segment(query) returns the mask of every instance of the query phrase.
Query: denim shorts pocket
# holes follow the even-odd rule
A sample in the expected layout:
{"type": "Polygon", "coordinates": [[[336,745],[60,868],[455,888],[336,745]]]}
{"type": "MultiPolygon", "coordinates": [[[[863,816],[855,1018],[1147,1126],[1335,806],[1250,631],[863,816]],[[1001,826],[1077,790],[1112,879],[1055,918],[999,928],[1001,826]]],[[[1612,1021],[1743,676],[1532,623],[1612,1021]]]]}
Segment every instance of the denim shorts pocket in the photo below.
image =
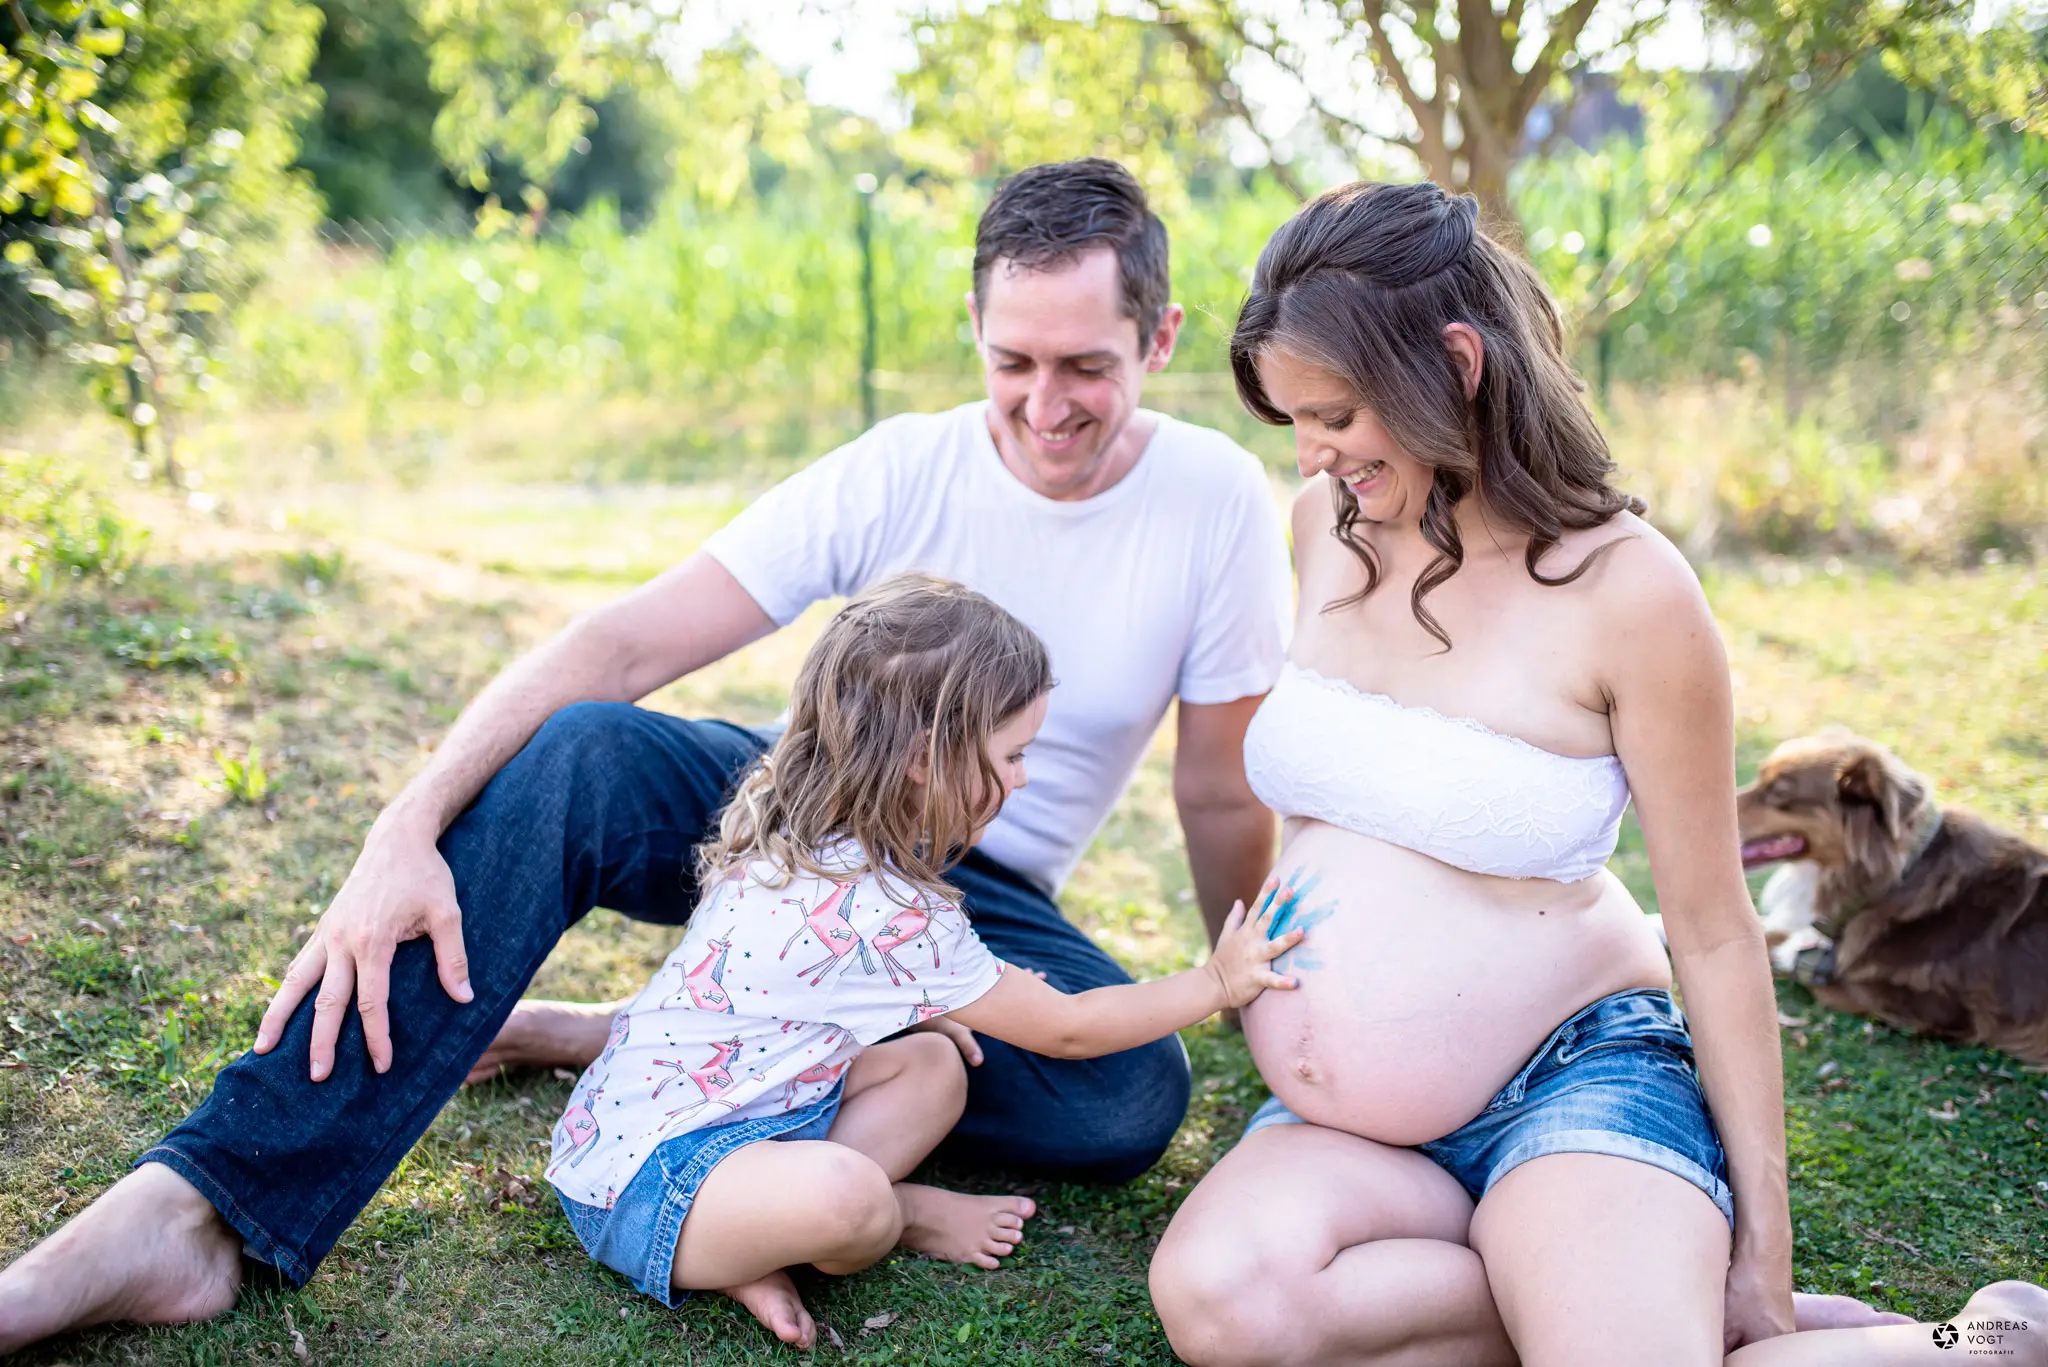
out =
{"type": "Polygon", "coordinates": [[[1570,1022],[1559,1026],[1513,1077],[1498,1091],[1481,1113],[1485,1115],[1495,1114],[1521,1103],[1533,1079],[1553,1056],[1562,1041],[1568,1037],[1570,1022]]]}
{"type": "Polygon", "coordinates": [[[1641,1001],[1619,1004],[1588,1019],[1570,1022],[1556,1050],[1555,1061],[1561,1066],[1594,1053],[1618,1049],[1644,1049],[1668,1051],[1690,1063],[1693,1057],[1692,1042],[1685,1022],[1669,1004],[1653,1004],[1649,1010],[1641,1001]]]}

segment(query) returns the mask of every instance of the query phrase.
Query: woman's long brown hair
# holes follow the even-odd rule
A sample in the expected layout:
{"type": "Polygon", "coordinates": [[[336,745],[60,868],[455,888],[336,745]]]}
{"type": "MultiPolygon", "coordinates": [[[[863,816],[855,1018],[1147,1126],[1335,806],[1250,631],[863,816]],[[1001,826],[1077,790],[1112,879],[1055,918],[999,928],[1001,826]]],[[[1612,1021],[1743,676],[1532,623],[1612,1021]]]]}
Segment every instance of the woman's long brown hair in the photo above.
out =
{"type": "MultiPolygon", "coordinates": [[[[1265,393],[1256,364],[1268,350],[1280,350],[1342,378],[1406,453],[1434,470],[1419,529],[1437,555],[1415,581],[1410,606],[1419,624],[1448,649],[1451,639],[1423,604],[1423,597],[1458,571],[1465,555],[1453,509],[1477,487],[1490,513],[1529,538],[1524,564],[1533,580],[1550,587],[1571,583],[1615,542],[1598,548],[1562,577],[1545,576],[1537,564],[1566,531],[1600,526],[1623,511],[1643,512],[1644,504],[1612,487],[1615,463],[1584,399],[1584,386],[1565,359],[1559,311],[1531,266],[1477,229],[1477,201],[1431,185],[1360,182],[1326,192],[1280,227],[1263,251],[1231,341],[1232,364],[1241,401],[1262,422],[1290,425],[1265,393]],[[1471,326],[1484,345],[1477,395],[1467,399],[1465,375],[1443,339],[1452,322],[1471,326]]],[[[1333,479],[1337,537],[1365,566],[1365,587],[1324,610],[1350,606],[1376,590],[1382,576],[1378,557],[1355,528],[1361,513],[1351,489],[1333,479]]]]}
{"type": "Polygon", "coordinates": [[[846,869],[820,857],[846,839],[856,842],[887,894],[906,901],[918,892],[939,900],[958,901],[943,872],[965,852],[975,828],[991,817],[1002,793],[1001,779],[987,755],[987,742],[998,726],[1052,688],[1048,654],[1037,635],[990,599],[949,580],[916,573],[893,576],[855,597],[826,627],[804,660],[793,688],[789,727],[764,759],[744,777],[714,836],[699,851],[699,886],[706,891],[760,859],[774,866],[770,886],[783,886],[794,876],[842,877],[846,869]],[[921,751],[927,780],[914,783],[911,763],[921,751]]]}

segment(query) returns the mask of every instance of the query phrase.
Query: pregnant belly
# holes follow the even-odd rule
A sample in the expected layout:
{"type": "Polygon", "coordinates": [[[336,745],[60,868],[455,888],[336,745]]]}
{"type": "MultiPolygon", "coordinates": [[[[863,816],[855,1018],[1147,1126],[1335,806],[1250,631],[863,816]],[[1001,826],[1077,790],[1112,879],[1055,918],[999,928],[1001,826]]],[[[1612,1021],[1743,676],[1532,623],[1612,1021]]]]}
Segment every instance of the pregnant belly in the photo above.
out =
{"type": "Polygon", "coordinates": [[[1290,831],[1275,872],[1295,889],[1292,923],[1308,927],[1308,939],[1280,965],[1302,983],[1296,992],[1266,992],[1242,1013],[1247,1042],[1267,1084],[1302,1119],[1393,1144],[1412,1145],[1444,1136],[1473,1118],[1562,1022],[1582,1006],[1618,990],[1670,985],[1670,966],[1658,938],[1621,883],[1605,873],[1576,884],[1494,878],[1465,872],[1399,847],[1312,821],[1290,831]]]}

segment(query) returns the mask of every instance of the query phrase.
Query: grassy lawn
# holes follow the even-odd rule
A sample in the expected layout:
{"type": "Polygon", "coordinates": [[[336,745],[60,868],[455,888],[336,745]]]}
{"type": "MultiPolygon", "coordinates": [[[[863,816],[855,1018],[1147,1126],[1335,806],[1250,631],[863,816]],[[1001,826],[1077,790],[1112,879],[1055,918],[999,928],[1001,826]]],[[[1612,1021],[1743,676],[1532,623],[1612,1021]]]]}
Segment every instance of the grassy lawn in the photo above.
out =
{"type": "MultiPolygon", "coordinates": [[[[735,508],[745,486],[648,490],[426,480],[418,488],[262,484],[253,478],[221,517],[137,495],[122,510],[151,540],[121,579],[87,573],[8,600],[0,648],[0,1262],[54,1230],[206,1092],[214,1072],[251,1037],[269,984],[344,876],[361,833],[475,689],[514,653],[585,604],[678,559],[735,508]]],[[[31,1362],[748,1362],[788,1355],[719,1297],[663,1312],[584,1256],[541,1179],[549,1126],[571,1084],[534,1073],[466,1092],[445,1112],[303,1292],[256,1291],[222,1321],[183,1329],[95,1331],[26,1354],[31,1362]]],[[[1924,1042],[1826,1012],[1789,987],[1781,990],[1799,1282],[1932,1317],[1952,1312],[1969,1288],[1998,1277],[2048,1278],[2048,1078],[1999,1055],[1924,1042]]],[[[1837,720],[1893,745],[1953,800],[2048,840],[2048,586],[2036,570],[2006,565],[1946,576],[1779,563],[1709,573],[1733,659],[1745,768],[1777,741],[1837,720]]],[[[825,1361],[1158,1363],[1171,1360],[1145,1294],[1144,1262],[1177,1202],[1235,1136],[1263,1093],[1236,1036],[1191,1030],[1197,1100],[1166,1160],[1124,1188],[1023,1183],[1043,1207],[1022,1253],[993,1275],[902,1257],[857,1278],[809,1287],[825,1361]]],[[[1188,963],[1201,939],[1171,805],[1163,737],[1065,894],[1068,914],[1141,973],[1188,963]]],[[[616,995],[638,988],[674,934],[598,912],[570,935],[535,987],[548,995],[616,995]]],[[[775,712],[816,618],[652,699],[666,710],[764,720],[775,712]]],[[[1630,833],[1617,868],[1653,906],[1640,840],[1630,833]]]]}

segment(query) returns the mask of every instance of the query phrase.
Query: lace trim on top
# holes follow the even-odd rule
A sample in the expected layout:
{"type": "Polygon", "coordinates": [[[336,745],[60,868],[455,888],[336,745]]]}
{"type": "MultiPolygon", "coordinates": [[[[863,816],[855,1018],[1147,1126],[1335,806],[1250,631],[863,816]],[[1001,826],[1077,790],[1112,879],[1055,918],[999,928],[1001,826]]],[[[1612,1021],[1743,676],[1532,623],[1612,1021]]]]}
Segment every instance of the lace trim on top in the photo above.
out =
{"type": "Polygon", "coordinates": [[[1467,718],[1408,704],[1289,662],[1250,725],[1245,742],[1246,774],[1260,800],[1283,815],[1309,817],[1411,849],[1465,870],[1497,876],[1576,881],[1596,874],[1612,855],[1629,798],[1626,776],[1618,757],[1565,757],[1467,718]]]}

